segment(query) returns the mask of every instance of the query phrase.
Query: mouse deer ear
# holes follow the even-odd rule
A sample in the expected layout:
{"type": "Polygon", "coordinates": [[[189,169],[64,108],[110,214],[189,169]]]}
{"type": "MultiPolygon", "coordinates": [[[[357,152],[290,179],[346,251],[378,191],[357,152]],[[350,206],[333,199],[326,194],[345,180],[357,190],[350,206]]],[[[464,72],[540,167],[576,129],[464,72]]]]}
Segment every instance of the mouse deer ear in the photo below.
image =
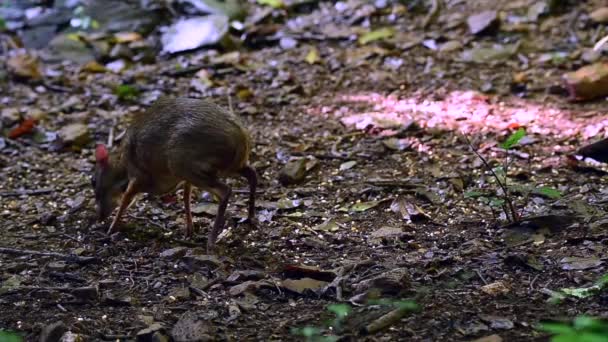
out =
{"type": "Polygon", "coordinates": [[[108,151],[105,145],[99,143],[96,147],[95,155],[97,163],[103,166],[107,165],[108,163],[109,156],[108,151]]]}

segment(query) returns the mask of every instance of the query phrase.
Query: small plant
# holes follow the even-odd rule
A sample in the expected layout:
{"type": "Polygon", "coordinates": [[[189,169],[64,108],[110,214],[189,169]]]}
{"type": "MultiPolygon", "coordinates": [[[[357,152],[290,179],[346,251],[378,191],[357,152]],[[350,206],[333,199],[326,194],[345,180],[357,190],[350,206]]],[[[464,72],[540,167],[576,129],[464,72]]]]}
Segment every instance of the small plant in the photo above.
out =
{"type": "MultiPolygon", "coordinates": [[[[291,328],[291,334],[304,337],[309,342],[333,342],[338,340],[338,337],[331,335],[324,335],[324,331],[330,329],[323,329],[319,327],[311,326],[307,326],[302,328],[291,328]]],[[[348,304],[329,304],[326,309],[335,315],[332,321],[326,325],[334,331],[339,331],[345,318],[349,315],[352,309],[348,304]]]]}
{"type": "Polygon", "coordinates": [[[605,274],[591,286],[587,287],[573,288],[563,288],[557,291],[551,291],[551,298],[547,301],[552,304],[559,304],[563,302],[567,297],[582,299],[594,296],[608,290],[608,274],[605,274]]]}
{"type": "Polygon", "coordinates": [[[520,128],[508,137],[500,146],[506,152],[504,161],[502,165],[494,168],[488,162],[474,147],[466,135],[465,138],[471,149],[482,162],[486,169],[490,172],[494,179],[498,188],[495,196],[485,197],[483,192],[477,191],[469,191],[464,194],[464,198],[479,198],[483,200],[492,208],[500,208],[503,212],[508,222],[514,223],[521,221],[521,216],[517,209],[512,194],[513,190],[526,194],[526,202],[527,196],[531,193],[538,194],[553,199],[561,198],[561,192],[556,189],[544,186],[540,187],[533,186],[509,185],[508,170],[510,164],[509,153],[526,135],[525,128],[520,128]]]}
{"type": "Polygon", "coordinates": [[[132,100],[138,97],[139,95],[139,90],[133,86],[129,85],[119,85],[114,89],[114,93],[117,95],[120,100],[132,100]]]}
{"type": "Polygon", "coordinates": [[[552,335],[551,342],[603,342],[608,341],[608,322],[600,319],[586,316],[580,316],[575,318],[572,323],[550,322],[542,322],[538,329],[549,333],[552,335]]]}
{"type": "MultiPolygon", "coordinates": [[[[325,323],[325,327],[315,326],[307,326],[299,328],[291,328],[291,334],[294,335],[304,337],[307,342],[333,342],[339,339],[335,334],[342,332],[343,328],[343,324],[347,317],[352,314],[352,309],[350,305],[346,304],[331,304],[327,306],[326,310],[334,315],[333,319],[329,320],[325,323]]],[[[370,300],[367,304],[372,305],[388,306],[393,308],[393,312],[399,310],[400,314],[399,319],[408,312],[413,312],[419,309],[418,305],[412,301],[388,299],[379,299],[375,300],[370,300]]]]}
{"type": "Polygon", "coordinates": [[[2,18],[0,16],[0,31],[2,31],[6,30],[6,21],[2,18]]]}

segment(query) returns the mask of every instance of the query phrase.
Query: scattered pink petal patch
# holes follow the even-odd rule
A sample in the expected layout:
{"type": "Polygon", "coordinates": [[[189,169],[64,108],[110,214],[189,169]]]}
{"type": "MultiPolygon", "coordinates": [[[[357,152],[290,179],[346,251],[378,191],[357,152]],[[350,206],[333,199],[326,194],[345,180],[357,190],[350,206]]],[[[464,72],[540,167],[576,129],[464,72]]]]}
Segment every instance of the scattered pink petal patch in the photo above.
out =
{"type": "MultiPolygon", "coordinates": [[[[507,102],[473,91],[455,91],[447,94],[444,98],[431,100],[415,93],[412,97],[399,99],[374,93],[360,94],[345,94],[338,97],[342,105],[332,111],[345,126],[360,130],[373,128],[393,129],[397,126],[409,125],[412,121],[424,128],[436,128],[457,131],[464,133],[496,133],[526,127],[528,132],[564,138],[579,136],[586,139],[606,134],[606,127],[608,127],[608,114],[568,110],[517,98],[510,98],[507,102]]],[[[321,113],[332,112],[331,108],[323,107],[321,113]]]]}

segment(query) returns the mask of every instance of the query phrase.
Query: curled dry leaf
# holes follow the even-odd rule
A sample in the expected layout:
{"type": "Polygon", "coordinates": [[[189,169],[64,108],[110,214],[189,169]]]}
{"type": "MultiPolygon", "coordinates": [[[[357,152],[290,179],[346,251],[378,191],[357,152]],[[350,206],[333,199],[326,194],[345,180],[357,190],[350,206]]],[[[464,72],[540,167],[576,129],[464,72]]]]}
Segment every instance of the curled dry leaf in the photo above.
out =
{"type": "Polygon", "coordinates": [[[9,57],[7,61],[7,68],[9,72],[13,75],[18,78],[36,80],[42,79],[42,74],[39,61],[36,57],[30,54],[24,52],[9,57]]]}
{"type": "Polygon", "coordinates": [[[482,286],[481,289],[483,292],[492,296],[497,296],[502,294],[506,294],[510,292],[510,288],[502,281],[499,281],[492,283],[482,286]]]}
{"type": "Polygon", "coordinates": [[[315,292],[325,287],[329,283],[327,282],[318,280],[310,278],[304,278],[300,279],[288,279],[281,282],[282,287],[289,290],[300,294],[304,294],[309,291],[315,292]]]}
{"type": "Polygon", "coordinates": [[[392,211],[400,216],[404,220],[410,222],[418,221],[423,220],[430,219],[430,217],[423,209],[418,206],[412,201],[403,197],[399,197],[392,202],[390,207],[392,211]]]}

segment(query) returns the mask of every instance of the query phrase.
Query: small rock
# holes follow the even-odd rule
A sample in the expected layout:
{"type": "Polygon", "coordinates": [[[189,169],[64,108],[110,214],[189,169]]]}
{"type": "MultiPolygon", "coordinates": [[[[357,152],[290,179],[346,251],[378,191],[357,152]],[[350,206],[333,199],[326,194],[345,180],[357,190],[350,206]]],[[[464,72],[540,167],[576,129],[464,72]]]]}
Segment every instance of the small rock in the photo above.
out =
{"type": "Polygon", "coordinates": [[[503,342],[503,340],[499,335],[495,334],[494,334],[492,335],[491,335],[479,338],[472,341],[470,342],[503,342]]]}
{"type": "Polygon", "coordinates": [[[253,270],[243,270],[241,271],[234,271],[226,280],[230,282],[241,282],[251,280],[260,280],[265,277],[265,273],[261,271],[253,270]]]}
{"type": "Polygon", "coordinates": [[[105,291],[101,302],[107,305],[112,305],[117,306],[121,305],[124,306],[130,306],[132,302],[132,298],[130,296],[126,296],[120,297],[109,291],[105,291]]]}
{"type": "Polygon", "coordinates": [[[85,43],[79,40],[71,38],[69,34],[59,34],[50,41],[48,47],[52,53],[50,55],[49,61],[52,62],[64,60],[69,60],[79,64],[83,64],[95,60],[93,50],[89,48],[85,43]]]}
{"type": "Polygon", "coordinates": [[[127,45],[123,44],[117,44],[111,49],[110,53],[110,57],[113,59],[124,59],[131,60],[133,56],[133,52],[127,45]]]}
{"type": "Polygon", "coordinates": [[[467,22],[470,32],[475,35],[482,34],[497,28],[499,23],[497,11],[485,11],[470,16],[467,18],[467,22]]]}
{"type": "Polygon", "coordinates": [[[371,233],[371,238],[373,239],[394,238],[400,238],[405,235],[405,234],[401,228],[393,227],[382,227],[377,230],[371,233]]]}
{"type": "Polygon", "coordinates": [[[192,207],[191,212],[196,215],[205,214],[212,216],[218,215],[217,214],[218,208],[218,204],[214,203],[201,203],[192,207]]]}
{"type": "Polygon", "coordinates": [[[19,121],[21,117],[18,109],[16,108],[3,108],[0,115],[1,117],[2,123],[7,126],[11,126],[19,121]]]}
{"type": "Polygon", "coordinates": [[[181,257],[185,256],[188,251],[188,248],[184,247],[176,247],[164,251],[159,254],[161,258],[176,259],[183,258],[181,257]]]}
{"type": "Polygon", "coordinates": [[[150,326],[154,324],[154,316],[146,315],[138,315],[138,319],[146,325],[150,326]]]}
{"type": "Polygon", "coordinates": [[[306,160],[307,159],[303,158],[298,159],[290,160],[283,168],[280,172],[279,177],[279,181],[283,186],[300,183],[305,178],[306,174],[306,160]]]}
{"type": "Polygon", "coordinates": [[[383,294],[396,294],[410,287],[411,282],[409,273],[406,268],[397,268],[383,273],[375,277],[360,282],[354,285],[357,293],[360,293],[372,289],[376,289],[381,290],[383,294]]]}
{"type": "Polygon", "coordinates": [[[28,117],[37,121],[41,121],[47,118],[47,113],[37,108],[31,108],[27,113],[27,117],[28,117]]]}
{"type": "Polygon", "coordinates": [[[439,48],[439,51],[442,52],[450,52],[455,51],[461,49],[463,45],[462,44],[460,41],[454,40],[452,40],[442,44],[439,48]]]}
{"type": "Polygon", "coordinates": [[[40,337],[40,342],[59,342],[64,334],[68,329],[62,321],[58,321],[48,325],[43,328],[40,337]]]}
{"type": "Polygon", "coordinates": [[[169,294],[169,301],[173,302],[174,301],[178,301],[187,300],[189,299],[191,295],[190,291],[188,287],[176,287],[171,290],[169,294]]]}
{"type": "Polygon", "coordinates": [[[64,112],[68,112],[73,110],[76,109],[80,109],[84,108],[81,99],[77,96],[72,96],[67,99],[59,106],[59,110],[64,112]]]}
{"type": "Polygon", "coordinates": [[[174,53],[194,49],[203,46],[216,44],[225,36],[229,29],[229,18],[220,14],[213,14],[211,15],[181,19],[173,23],[162,35],[161,40],[163,47],[163,52],[174,53]]]}
{"type": "Polygon", "coordinates": [[[213,318],[217,317],[217,312],[205,310],[199,313],[197,313],[190,311],[185,312],[179,319],[171,331],[171,336],[175,342],[198,341],[200,342],[217,340],[219,336],[216,336],[216,329],[212,322],[213,318]]]}
{"type": "Polygon", "coordinates": [[[207,267],[218,268],[222,266],[222,262],[217,256],[211,255],[195,255],[189,256],[184,258],[184,260],[189,266],[194,268],[207,267]]]}
{"type": "Polygon", "coordinates": [[[494,316],[486,315],[482,316],[480,316],[481,320],[490,325],[490,328],[495,329],[509,330],[514,328],[514,323],[510,320],[506,318],[494,316]]]}
{"type": "Polygon", "coordinates": [[[280,39],[279,44],[282,49],[287,50],[295,48],[298,44],[298,41],[290,37],[284,37],[280,39]]]}
{"type": "Polygon", "coordinates": [[[232,287],[229,290],[229,294],[232,296],[237,296],[247,292],[254,293],[258,289],[262,287],[273,287],[273,285],[263,280],[258,281],[246,281],[242,283],[232,287]]]}
{"type": "Polygon", "coordinates": [[[136,342],[156,342],[165,341],[169,339],[161,333],[165,330],[161,323],[154,323],[146,328],[139,331],[136,336],[136,342]],[[165,337],[166,339],[161,338],[165,337]]]}
{"type": "Polygon", "coordinates": [[[106,63],[106,68],[111,71],[115,73],[119,73],[127,68],[127,64],[124,60],[120,59],[117,59],[119,60],[116,60],[107,64],[106,63]]]}
{"type": "Polygon", "coordinates": [[[55,271],[62,271],[66,269],[67,265],[65,262],[61,261],[58,261],[54,262],[50,262],[47,266],[48,269],[55,271]]]}
{"type": "Polygon", "coordinates": [[[602,7],[595,10],[589,14],[589,16],[594,22],[604,24],[604,23],[608,23],[608,7],[602,7]]]}
{"type": "Polygon", "coordinates": [[[81,123],[75,123],[62,127],[58,132],[59,137],[67,144],[72,144],[78,146],[82,146],[89,142],[90,138],[89,130],[87,126],[81,123]]]}
{"type": "Polygon", "coordinates": [[[563,78],[570,97],[573,100],[589,100],[608,95],[608,64],[600,62],[585,66],[575,71],[564,74],[563,78]]]}
{"type": "Polygon", "coordinates": [[[75,297],[79,299],[86,300],[93,300],[97,299],[99,295],[99,291],[98,287],[94,286],[86,286],[88,287],[83,287],[75,288],[71,290],[71,294],[75,297]]]}

